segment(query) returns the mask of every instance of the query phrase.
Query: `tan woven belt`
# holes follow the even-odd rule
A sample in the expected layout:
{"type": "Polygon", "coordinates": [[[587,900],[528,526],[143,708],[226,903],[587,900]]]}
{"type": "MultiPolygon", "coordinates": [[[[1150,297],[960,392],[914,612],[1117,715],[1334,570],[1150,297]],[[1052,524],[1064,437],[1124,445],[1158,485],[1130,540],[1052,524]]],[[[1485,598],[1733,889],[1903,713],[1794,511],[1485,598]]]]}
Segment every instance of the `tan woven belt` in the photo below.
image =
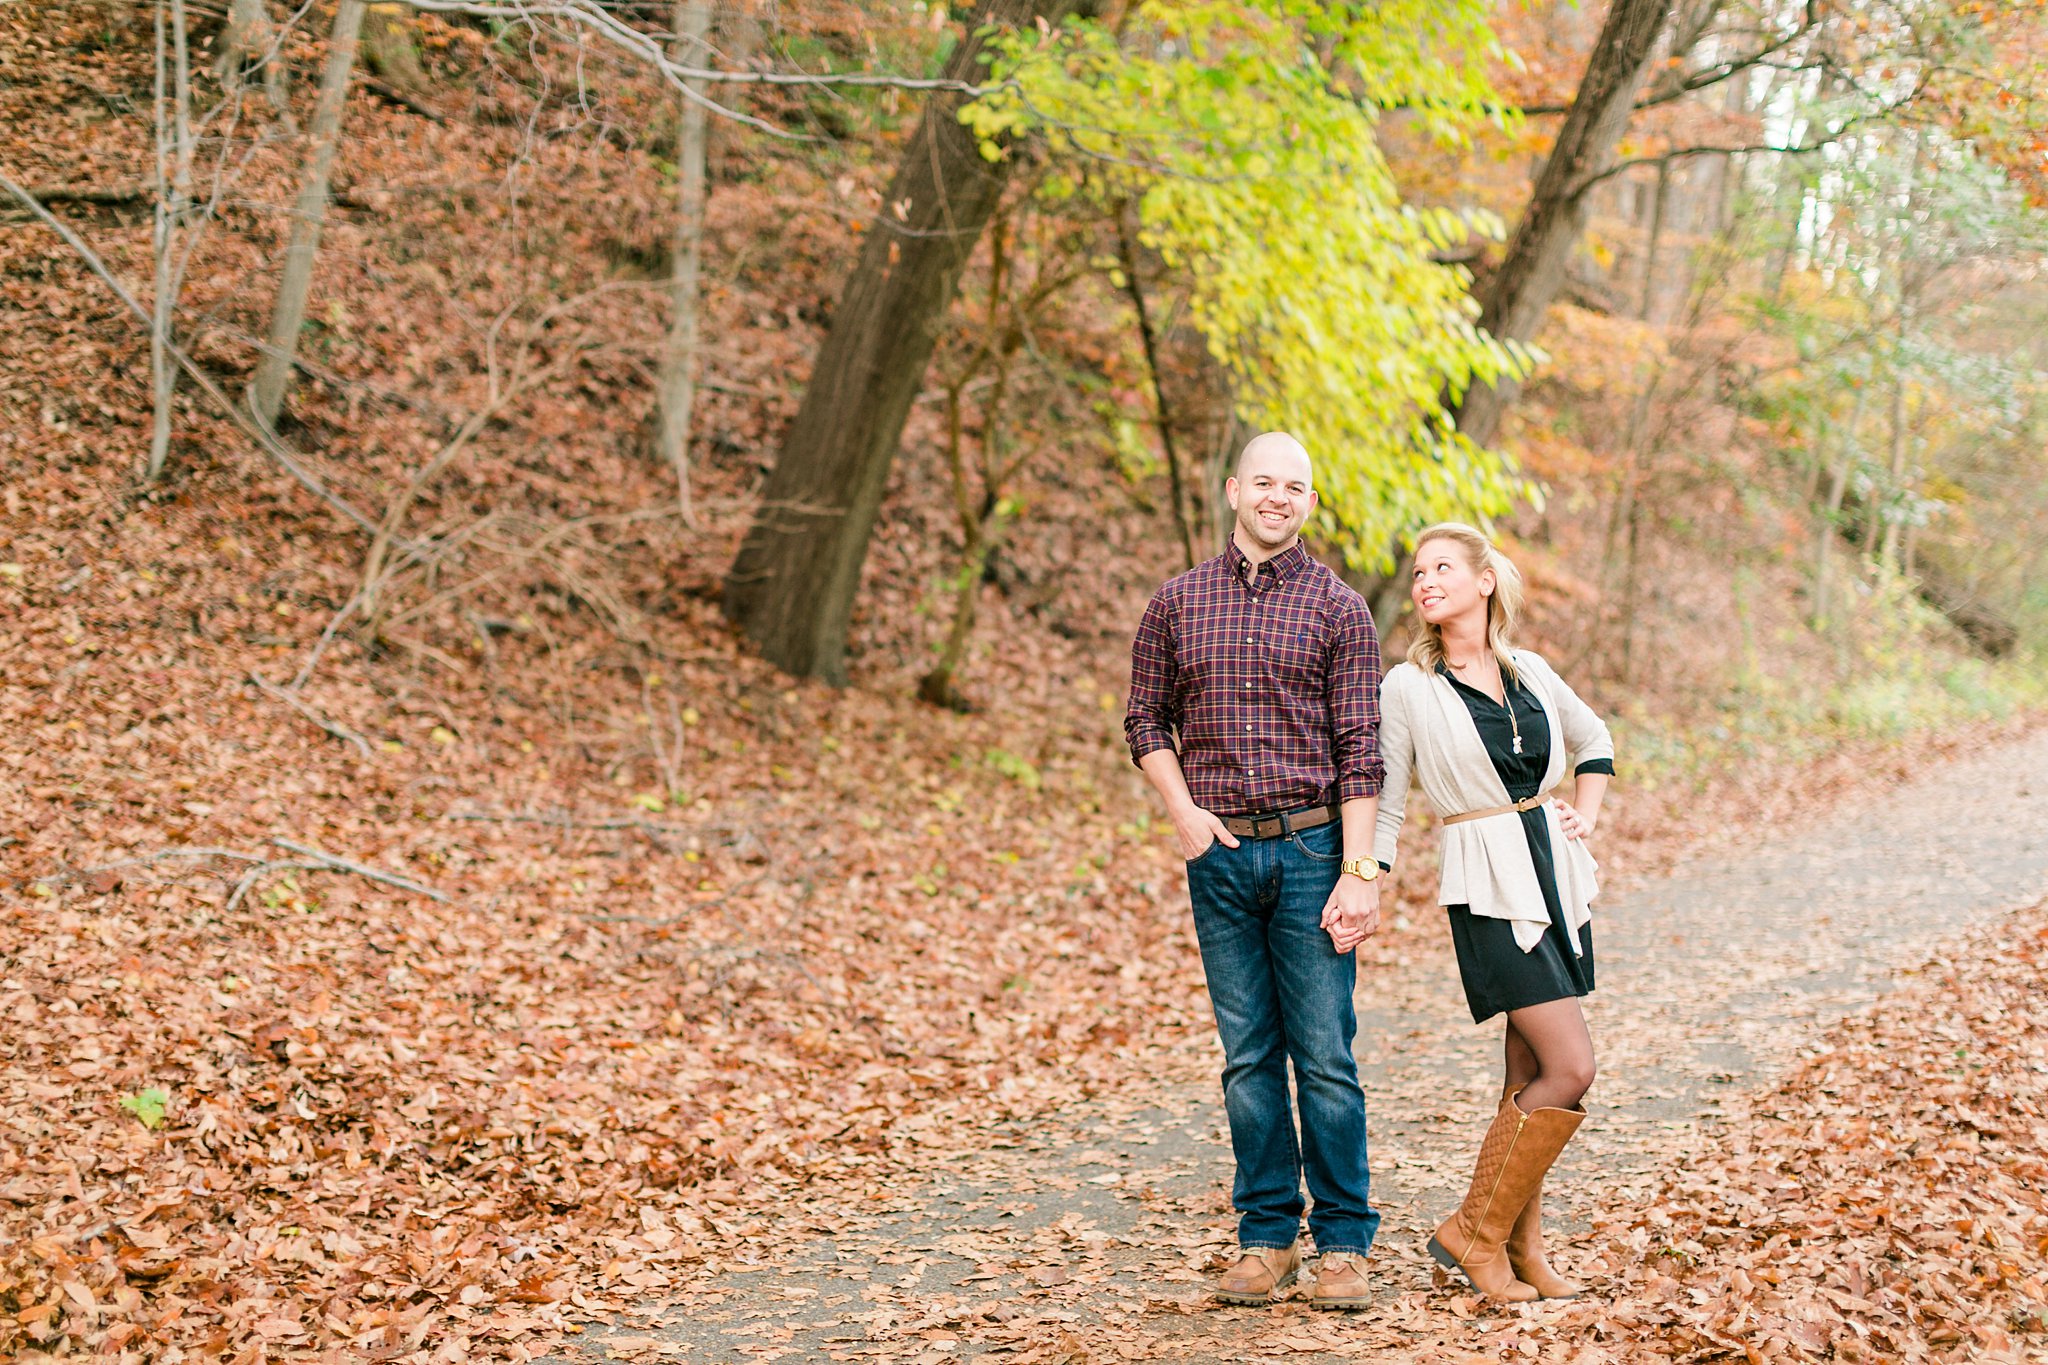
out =
{"type": "Polygon", "coordinates": [[[1523,812],[1540,806],[1548,799],[1544,794],[1539,793],[1528,798],[1506,805],[1469,811],[1440,818],[1440,823],[1444,825],[1511,813],[1523,812]]]}

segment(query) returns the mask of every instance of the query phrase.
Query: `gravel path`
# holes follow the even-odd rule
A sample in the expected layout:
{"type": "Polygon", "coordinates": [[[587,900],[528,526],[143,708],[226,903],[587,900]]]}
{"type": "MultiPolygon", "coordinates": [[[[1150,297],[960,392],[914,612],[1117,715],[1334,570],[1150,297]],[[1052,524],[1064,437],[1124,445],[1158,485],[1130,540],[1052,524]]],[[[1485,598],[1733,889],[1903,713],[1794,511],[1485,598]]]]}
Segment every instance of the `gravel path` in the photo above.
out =
{"type": "MultiPolygon", "coordinates": [[[[567,1360],[619,1357],[700,1361],[959,1360],[1022,1350],[1067,1359],[1334,1360],[1382,1353],[1414,1339],[1414,1314],[1432,1275],[1420,1242],[1462,1190],[1469,1158],[1496,1098],[1498,1029],[1468,1022],[1446,940],[1430,940],[1422,956],[1361,977],[1359,1057],[1371,1115],[1374,1198],[1386,1215],[1372,1273],[1384,1309],[1353,1317],[1305,1314],[1298,1302],[1263,1311],[1204,1307],[1205,1262],[1230,1240],[1229,1153],[1210,1054],[1120,1102],[1101,1102],[1061,1123],[871,1191],[858,1207],[814,1206],[789,1212],[814,1238],[780,1264],[730,1266],[678,1302],[593,1334],[567,1360]]],[[[1709,836],[1681,873],[1596,907],[1601,986],[1587,1007],[1602,1065],[1589,1121],[1552,1182],[1552,1204],[1568,1233],[1586,1214],[1682,1156],[1724,1097],[1770,1083],[1829,1022],[1868,1004],[1955,934],[2048,892],[2048,731],[1936,769],[1880,799],[1856,802],[1759,845],[1721,847],[1709,836]]]]}

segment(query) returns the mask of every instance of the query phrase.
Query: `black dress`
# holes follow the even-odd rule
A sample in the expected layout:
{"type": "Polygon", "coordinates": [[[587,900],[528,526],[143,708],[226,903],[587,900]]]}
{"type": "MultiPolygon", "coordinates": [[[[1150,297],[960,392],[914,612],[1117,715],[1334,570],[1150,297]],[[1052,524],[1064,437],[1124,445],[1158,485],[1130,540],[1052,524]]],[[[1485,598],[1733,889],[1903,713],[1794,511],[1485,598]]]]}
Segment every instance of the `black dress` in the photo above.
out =
{"type": "MultiPolygon", "coordinates": [[[[1594,987],[1594,957],[1589,924],[1578,929],[1581,954],[1574,955],[1557,887],[1554,861],[1543,807],[1518,812],[1552,924],[1539,942],[1525,953],[1517,942],[1512,921],[1474,914],[1464,903],[1446,907],[1463,985],[1475,1023],[1517,1008],[1588,994],[1594,987]]],[[[1467,707],[1512,802],[1536,795],[1548,764],[1550,735],[1546,713],[1535,694],[1503,671],[1507,703],[1514,708],[1512,725],[1507,707],[1440,668],[1467,707]],[[1517,728],[1521,738],[1521,753],[1513,751],[1517,728]]],[[[1614,773],[1612,760],[1600,759],[1580,763],[1577,773],[1614,773]]]]}

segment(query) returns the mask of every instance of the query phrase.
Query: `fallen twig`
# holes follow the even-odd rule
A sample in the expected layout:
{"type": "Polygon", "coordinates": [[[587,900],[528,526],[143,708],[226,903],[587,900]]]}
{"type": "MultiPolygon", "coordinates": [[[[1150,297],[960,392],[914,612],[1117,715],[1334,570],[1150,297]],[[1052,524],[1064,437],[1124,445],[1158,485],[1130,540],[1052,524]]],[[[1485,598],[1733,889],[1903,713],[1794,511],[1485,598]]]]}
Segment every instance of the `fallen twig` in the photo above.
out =
{"type": "Polygon", "coordinates": [[[566,814],[539,814],[460,811],[446,813],[442,818],[461,821],[518,824],[539,824],[568,829],[607,830],[632,829],[670,835],[686,835],[704,832],[701,828],[670,824],[634,817],[612,817],[593,819],[572,818],[566,814]]]}
{"type": "Polygon", "coordinates": [[[452,900],[449,895],[401,874],[379,869],[277,836],[270,842],[311,861],[271,859],[270,855],[216,847],[176,848],[119,860],[76,871],[65,871],[38,880],[50,883],[178,858],[221,858],[256,864],[238,879],[225,908],[232,911],[257,881],[270,873],[291,870],[330,870],[347,872],[427,896],[443,903],[452,900]]]}
{"type": "Polygon", "coordinates": [[[173,858],[193,857],[200,858],[224,858],[257,863],[267,861],[267,855],[250,853],[229,849],[201,847],[168,849],[137,857],[118,860],[84,869],[80,872],[59,874],[61,876],[88,876],[125,867],[145,865],[173,858]]]}
{"type": "Polygon", "coordinates": [[[635,817],[574,818],[566,814],[539,814],[463,811],[446,813],[441,818],[458,821],[541,825],[561,830],[610,831],[631,831],[643,834],[666,852],[676,851],[667,841],[686,839],[708,840],[724,847],[734,847],[741,843],[746,834],[741,828],[727,824],[682,825],[635,817]]]}
{"type": "Polygon", "coordinates": [[[356,79],[361,86],[413,112],[438,124],[445,124],[446,118],[440,111],[423,102],[398,86],[372,77],[358,75],[356,79]]]}
{"type": "Polygon", "coordinates": [[[147,197],[147,189],[139,184],[117,184],[112,186],[70,185],[47,185],[30,187],[28,193],[35,199],[45,204],[56,203],[87,204],[101,206],[123,206],[143,202],[147,197]]]}
{"type": "Polygon", "coordinates": [[[292,860],[266,861],[253,868],[238,881],[224,908],[223,913],[233,912],[251,888],[262,878],[271,873],[294,870],[317,870],[325,865],[292,860]]]}
{"type": "Polygon", "coordinates": [[[366,757],[372,757],[371,747],[364,737],[351,729],[321,715],[293,692],[274,684],[252,671],[247,675],[249,680],[270,696],[285,703],[330,735],[352,744],[366,757]]]}
{"type": "Polygon", "coordinates": [[[415,892],[445,904],[453,899],[447,894],[401,874],[382,870],[280,837],[274,837],[271,841],[274,845],[316,860],[321,864],[415,892]]]}

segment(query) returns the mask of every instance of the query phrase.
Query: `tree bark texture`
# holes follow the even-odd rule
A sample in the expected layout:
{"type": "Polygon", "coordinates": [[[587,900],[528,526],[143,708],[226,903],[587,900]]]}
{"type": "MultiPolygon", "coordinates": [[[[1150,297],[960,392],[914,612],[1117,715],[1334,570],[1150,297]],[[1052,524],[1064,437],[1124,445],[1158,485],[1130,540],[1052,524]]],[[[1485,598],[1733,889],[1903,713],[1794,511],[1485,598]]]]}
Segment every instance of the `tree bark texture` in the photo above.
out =
{"type": "Polygon", "coordinates": [[[1889,485],[1884,496],[1873,498],[1874,533],[1872,540],[1878,562],[1897,568],[1903,567],[1899,549],[1906,480],[1906,460],[1908,445],[1904,377],[1895,373],[1892,383],[1889,418],[1889,485]]]}
{"type": "MultiPolygon", "coordinates": [[[[804,397],[725,587],[725,611],[777,666],[792,674],[845,682],[845,635],[866,551],[889,469],[965,264],[998,203],[1010,170],[1009,158],[989,163],[957,117],[965,97],[947,92],[933,95],[911,139],[836,309],[804,397]]],[[[946,66],[949,79],[980,79],[983,27],[1015,28],[1041,19],[1056,24],[1077,7],[1076,0],[981,0],[966,18],[965,36],[946,66]]]]}
{"type": "Polygon", "coordinates": [[[191,211],[194,150],[188,17],[183,0],[159,0],[155,8],[155,55],[154,76],[155,196],[152,239],[153,292],[151,326],[152,428],[144,480],[158,480],[167,462],[173,422],[173,402],[180,367],[176,364],[175,323],[183,273],[177,267],[178,250],[191,211]]]}
{"type": "Polygon", "coordinates": [[[328,204],[331,170],[340,145],[340,126],[366,6],[362,0],[340,0],[333,24],[325,68],[310,131],[311,144],[305,174],[294,210],[292,226],[264,354],[259,362],[250,390],[251,411],[265,427],[274,427],[292,371],[328,204]]]}
{"type": "MultiPolygon", "coordinates": [[[[687,523],[693,521],[688,447],[694,401],[696,356],[698,348],[701,257],[706,204],[706,110],[701,102],[683,95],[679,100],[677,220],[673,240],[671,282],[672,319],[663,354],[659,380],[657,441],[659,455],[675,472],[680,512],[687,523]]],[[[709,4],[679,0],[675,14],[676,40],[670,54],[677,63],[705,66],[712,14],[709,4]]]]}
{"type": "Polygon", "coordinates": [[[288,122],[288,98],[283,61],[275,49],[278,37],[263,0],[231,0],[215,63],[215,73],[225,86],[240,86],[253,74],[259,76],[272,110],[288,122]]]}
{"type": "Polygon", "coordinates": [[[268,22],[262,0],[231,0],[216,60],[216,71],[224,80],[259,50],[258,46],[268,22]]]}
{"type": "Polygon", "coordinates": [[[1646,321],[1651,320],[1656,301],[1658,256],[1662,240],[1671,187],[1671,163],[1667,160],[1658,162],[1650,221],[1645,248],[1642,280],[1637,316],[1646,321]]]}
{"type": "MultiPolygon", "coordinates": [[[[1500,264],[1483,285],[1480,326],[1498,338],[1530,341],[1565,281],[1566,262],[1585,230],[1588,182],[1609,168],[1671,7],[1671,0],[1615,0],[1592,50],[1584,77],[1500,264]]],[[[1480,445],[1492,443],[1515,385],[1475,385],[1463,398],[1457,413],[1458,428],[1480,445]]]]}
{"type": "Polygon", "coordinates": [[[1126,290],[1132,302],[1153,391],[1158,428],[1169,474],[1169,492],[1175,526],[1183,547],[1186,568],[1192,569],[1196,563],[1191,533],[1187,517],[1180,458],[1177,449],[1173,417],[1164,391],[1156,339],[1138,270],[1138,260],[1133,235],[1128,224],[1129,208],[1127,204],[1118,210],[1117,224],[1126,290]]]}
{"type": "Polygon", "coordinates": [[[1866,383],[1858,387],[1846,430],[1842,435],[1838,454],[1831,467],[1828,498],[1821,517],[1815,569],[1811,623],[1816,630],[1826,630],[1830,619],[1834,544],[1841,532],[1841,521],[1847,489],[1857,454],[1860,428],[1870,386],[1866,383]]]}
{"type": "Polygon", "coordinates": [[[421,62],[413,27],[414,13],[409,6],[398,3],[373,3],[368,6],[361,41],[364,64],[376,75],[401,92],[416,96],[426,91],[431,83],[421,62]]]}

